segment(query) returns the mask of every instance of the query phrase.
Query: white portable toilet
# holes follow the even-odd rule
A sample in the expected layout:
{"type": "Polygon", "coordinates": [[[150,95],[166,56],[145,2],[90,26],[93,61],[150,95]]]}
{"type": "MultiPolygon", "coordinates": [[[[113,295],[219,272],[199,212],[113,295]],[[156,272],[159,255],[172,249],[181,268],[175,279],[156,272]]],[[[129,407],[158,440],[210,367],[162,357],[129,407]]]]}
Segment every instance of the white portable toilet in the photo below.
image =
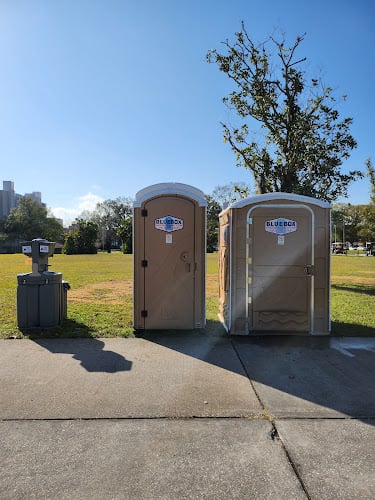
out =
{"type": "Polygon", "coordinates": [[[189,185],[178,183],[162,183],[147,187],[136,194],[134,205],[133,232],[134,264],[134,326],[135,330],[148,329],[193,329],[205,327],[205,266],[206,244],[206,202],[203,192],[189,185]]]}
{"type": "Polygon", "coordinates": [[[219,318],[229,333],[241,335],[274,333],[294,333],[326,335],[330,333],[330,312],[329,308],[330,272],[330,204],[324,201],[304,196],[280,192],[253,196],[235,203],[222,212],[219,217],[220,234],[219,239],[219,318]]]}

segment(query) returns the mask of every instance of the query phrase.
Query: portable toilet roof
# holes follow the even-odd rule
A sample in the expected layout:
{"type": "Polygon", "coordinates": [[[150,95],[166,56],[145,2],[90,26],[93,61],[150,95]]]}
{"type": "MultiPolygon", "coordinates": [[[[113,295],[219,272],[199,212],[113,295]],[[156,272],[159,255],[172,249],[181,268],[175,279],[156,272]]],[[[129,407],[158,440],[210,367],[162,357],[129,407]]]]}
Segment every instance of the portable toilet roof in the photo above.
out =
{"type": "Polygon", "coordinates": [[[197,188],[183,183],[156,183],[158,184],[151,185],[142,189],[136,193],[134,204],[134,208],[140,207],[147,200],[162,195],[176,195],[183,196],[195,200],[199,206],[207,206],[207,202],[204,193],[197,188]]]}

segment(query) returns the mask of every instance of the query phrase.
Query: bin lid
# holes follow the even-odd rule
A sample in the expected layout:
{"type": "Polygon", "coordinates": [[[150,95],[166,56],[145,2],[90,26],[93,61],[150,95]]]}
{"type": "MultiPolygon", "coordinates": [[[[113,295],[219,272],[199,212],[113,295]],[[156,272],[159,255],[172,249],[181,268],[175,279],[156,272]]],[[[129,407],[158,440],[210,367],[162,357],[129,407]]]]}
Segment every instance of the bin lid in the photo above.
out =
{"type": "Polygon", "coordinates": [[[49,283],[55,283],[62,282],[62,273],[55,272],[49,271],[45,271],[41,273],[41,276],[45,279],[43,280],[48,280],[49,283]]]}
{"type": "Polygon", "coordinates": [[[40,274],[25,273],[19,274],[18,273],[17,277],[18,284],[41,285],[50,284],[62,283],[62,273],[58,273],[47,271],[40,274]]]}

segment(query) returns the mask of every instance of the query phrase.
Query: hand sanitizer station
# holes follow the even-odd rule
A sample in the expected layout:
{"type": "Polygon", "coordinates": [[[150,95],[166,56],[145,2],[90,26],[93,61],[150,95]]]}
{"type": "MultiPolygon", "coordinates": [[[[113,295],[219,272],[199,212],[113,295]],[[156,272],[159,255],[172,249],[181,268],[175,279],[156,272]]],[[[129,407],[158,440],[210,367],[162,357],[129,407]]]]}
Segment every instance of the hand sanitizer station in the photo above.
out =
{"type": "Polygon", "coordinates": [[[206,231],[206,201],[203,193],[194,187],[178,183],[162,183],[147,187],[136,194],[134,206],[133,231],[134,245],[134,326],[135,330],[154,329],[196,329],[205,327],[205,273],[206,231]]]}
{"type": "Polygon", "coordinates": [[[219,219],[219,318],[229,333],[241,335],[262,334],[311,334],[326,335],[330,333],[329,291],[330,287],[330,206],[327,202],[308,197],[286,193],[269,193],[248,198],[235,203],[221,213],[219,219]]]}
{"type": "Polygon", "coordinates": [[[62,280],[62,274],[47,270],[49,266],[48,261],[49,257],[53,257],[55,243],[39,238],[22,243],[22,253],[32,259],[32,273],[17,274],[18,285],[17,290],[17,311],[18,327],[22,329],[43,328],[48,328],[55,327],[62,324],[67,315],[67,291],[70,287],[68,282],[62,280]]]}

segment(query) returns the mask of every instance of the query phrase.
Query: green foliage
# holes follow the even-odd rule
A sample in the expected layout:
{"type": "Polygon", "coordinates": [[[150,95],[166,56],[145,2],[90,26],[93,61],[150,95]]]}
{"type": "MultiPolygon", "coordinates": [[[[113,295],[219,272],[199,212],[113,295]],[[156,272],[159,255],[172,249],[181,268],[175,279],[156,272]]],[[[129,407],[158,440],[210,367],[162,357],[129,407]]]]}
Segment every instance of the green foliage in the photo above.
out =
{"type": "Polygon", "coordinates": [[[305,59],[297,57],[297,50],[306,35],[298,36],[293,44],[288,48],[284,38],[277,40],[271,37],[264,43],[257,45],[253,42],[242,23],[242,30],[238,32],[234,43],[224,42],[226,53],[222,54],[215,50],[208,51],[207,61],[213,63],[235,83],[237,89],[222,101],[239,115],[241,125],[234,127],[223,124],[224,141],[229,143],[236,156],[237,164],[246,168],[252,172],[258,191],[262,193],[277,191],[296,193],[331,201],[346,195],[349,183],[362,176],[361,171],[355,170],[343,175],[341,165],[357,145],[349,130],[352,122],[351,118],[341,118],[335,106],[336,101],[330,87],[323,87],[318,79],[308,79],[302,66],[305,59]],[[270,43],[277,55],[267,51],[270,43]]]}
{"type": "MultiPolygon", "coordinates": [[[[102,247],[109,251],[114,246],[118,247],[119,246],[118,242],[119,234],[123,229],[121,229],[123,221],[132,217],[132,199],[120,197],[114,200],[109,199],[97,204],[95,210],[89,215],[89,219],[97,225],[102,243],[102,247]]],[[[125,243],[126,248],[130,247],[128,246],[129,240],[123,240],[122,243],[125,243]]]]}
{"type": "Polygon", "coordinates": [[[53,241],[61,241],[63,238],[63,227],[56,218],[48,216],[48,212],[45,207],[29,197],[22,197],[19,201],[18,206],[11,211],[4,224],[4,230],[9,237],[27,240],[31,240],[40,237],[53,241]]]}
{"type": "Polygon", "coordinates": [[[341,241],[358,242],[375,241],[375,204],[363,205],[355,205],[340,203],[338,204],[334,204],[332,210],[332,237],[333,241],[341,241]]]}
{"type": "Polygon", "coordinates": [[[358,232],[359,236],[361,237],[363,241],[375,241],[375,203],[372,203],[364,207],[363,213],[363,217],[360,230],[358,232]]]}
{"type": "Polygon", "coordinates": [[[132,218],[129,217],[123,220],[122,220],[118,228],[117,232],[117,236],[121,239],[122,243],[121,249],[124,254],[131,254],[132,252],[132,218]]]}
{"type": "Polygon", "coordinates": [[[230,184],[216,186],[213,191],[211,196],[220,206],[222,211],[229,205],[242,199],[247,198],[250,194],[251,189],[248,185],[242,182],[238,183],[231,182],[230,184]]]}
{"type": "Polygon", "coordinates": [[[366,161],[367,174],[371,184],[371,204],[375,204],[375,169],[372,163],[371,158],[368,158],[366,161]]]}
{"type": "Polygon", "coordinates": [[[212,221],[207,221],[207,239],[206,243],[207,247],[207,252],[210,253],[214,252],[218,250],[218,222],[214,221],[210,220],[212,221]]]}
{"type": "Polygon", "coordinates": [[[216,186],[211,195],[206,195],[207,207],[207,253],[215,252],[218,248],[219,216],[220,212],[230,204],[249,196],[250,191],[250,187],[244,183],[233,183],[233,182],[226,185],[216,186]]]}
{"type": "Polygon", "coordinates": [[[218,219],[221,208],[218,202],[211,197],[213,196],[207,195],[205,196],[207,203],[207,239],[206,243],[207,247],[207,252],[211,253],[216,251],[218,247],[218,226],[219,224],[218,219]]]}
{"type": "Polygon", "coordinates": [[[65,238],[63,249],[63,253],[70,255],[75,254],[96,254],[97,250],[95,243],[97,239],[98,232],[98,228],[96,224],[92,222],[88,221],[84,221],[83,219],[78,219],[76,223],[76,228],[71,231],[65,238]]]}

